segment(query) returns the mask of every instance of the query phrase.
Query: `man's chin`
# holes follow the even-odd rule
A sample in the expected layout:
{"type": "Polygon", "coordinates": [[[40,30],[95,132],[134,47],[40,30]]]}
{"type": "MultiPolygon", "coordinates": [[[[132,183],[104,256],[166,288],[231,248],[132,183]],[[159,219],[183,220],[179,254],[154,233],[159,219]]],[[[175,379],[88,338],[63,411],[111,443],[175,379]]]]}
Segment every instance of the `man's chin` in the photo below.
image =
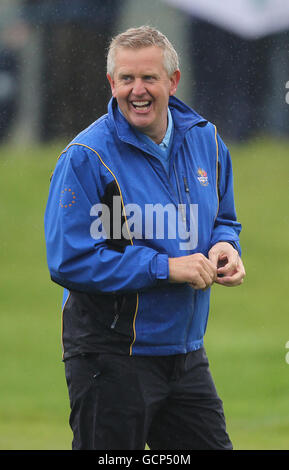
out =
{"type": "Polygon", "coordinates": [[[136,117],[138,118],[133,118],[128,120],[132,126],[141,132],[145,133],[146,131],[147,130],[151,128],[152,124],[151,120],[143,117],[136,117]]]}

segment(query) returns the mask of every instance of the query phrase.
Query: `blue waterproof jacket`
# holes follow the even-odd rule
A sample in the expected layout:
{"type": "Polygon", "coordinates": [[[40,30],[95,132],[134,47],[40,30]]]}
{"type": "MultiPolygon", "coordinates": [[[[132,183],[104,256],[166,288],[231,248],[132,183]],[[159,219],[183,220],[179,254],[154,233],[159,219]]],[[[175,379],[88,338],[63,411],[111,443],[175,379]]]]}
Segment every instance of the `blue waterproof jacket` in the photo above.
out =
{"type": "Polygon", "coordinates": [[[209,249],[219,241],[230,241],[240,253],[239,236],[241,225],[237,222],[234,204],[232,171],[230,155],[214,126],[178,99],[171,96],[169,104],[174,124],[174,133],[168,174],[152,148],[139,139],[131,126],[119,111],[115,99],[111,99],[107,113],[82,132],[68,145],[58,159],[51,181],[45,216],[45,231],[48,267],[53,281],[64,287],[63,308],[63,360],[73,355],[88,352],[111,352],[134,355],[167,355],[184,353],[202,347],[209,313],[210,290],[194,290],[190,285],[169,283],[168,258],[182,256],[199,252],[207,256],[209,249]],[[163,212],[163,226],[159,232],[155,218],[146,219],[146,209],[181,208],[183,217],[169,218],[167,210],[163,212]],[[185,236],[194,231],[193,243],[186,243],[185,236]],[[179,226],[172,237],[172,223],[179,226]],[[106,214],[110,220],[100,218],[106,214]],[[192,218],[192,206],[196,209],[192,218]],[[100,203],[105,210],[99,211],[100,203]]]}

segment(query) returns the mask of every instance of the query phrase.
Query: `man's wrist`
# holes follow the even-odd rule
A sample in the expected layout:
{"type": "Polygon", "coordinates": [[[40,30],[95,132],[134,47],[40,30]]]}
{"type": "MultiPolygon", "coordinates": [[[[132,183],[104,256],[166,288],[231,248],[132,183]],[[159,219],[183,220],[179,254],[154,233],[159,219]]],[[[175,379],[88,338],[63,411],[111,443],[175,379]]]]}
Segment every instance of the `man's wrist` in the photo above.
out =
{"type": "Polygon", "coordinates": [[[225,243],[231,245],[241,256],[241,249],[239,243],[235,241],[227,240],[221,240],[219,241],[214,243],[211,247],[209,251],[213,249],[214,247],[220,243],[225,243]]]}

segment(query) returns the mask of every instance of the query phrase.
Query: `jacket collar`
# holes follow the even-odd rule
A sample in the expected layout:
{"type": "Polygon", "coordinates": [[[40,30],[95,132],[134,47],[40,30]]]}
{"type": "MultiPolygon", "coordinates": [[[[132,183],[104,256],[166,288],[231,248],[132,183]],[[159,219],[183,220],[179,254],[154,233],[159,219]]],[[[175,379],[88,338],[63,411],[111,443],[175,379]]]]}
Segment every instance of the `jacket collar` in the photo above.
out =
{"type": "MultiPolygon", "coordinates": [[[[173,119],[175,131],[183,136],[189,129],[198,124],[208,122],[205,119],[179,99],[172,95],[169,100],[169,106],[173,119]]],[[[136,133],[135,133],[133,128],[128,122],[123,115],[119,112],[117,102],[115,98],[111,98],[108,105],[108,116],[110,125],[114,127],[120,140],[124,141],[138,147],[142,147],[136,133]]]]}
{"type": "Polygon", "coordinates": [[[171,96],[169,100],[169,106],[173,116],[174,124],[176,128],[185,132],[194,126],[201,123],[205,123],[208,121],[205,119],[194,110],[187,105],[182,101],[174,96],[171,96]]]}

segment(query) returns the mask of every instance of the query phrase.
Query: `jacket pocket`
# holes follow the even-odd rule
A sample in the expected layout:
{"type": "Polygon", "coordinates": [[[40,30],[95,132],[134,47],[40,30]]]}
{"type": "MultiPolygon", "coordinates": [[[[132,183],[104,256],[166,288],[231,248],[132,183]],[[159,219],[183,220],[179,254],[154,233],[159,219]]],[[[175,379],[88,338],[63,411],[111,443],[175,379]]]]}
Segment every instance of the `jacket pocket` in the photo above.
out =
{"type": "Polygon", "coordinates": [[[106,294],[88,294],[81,295],[81,310],[96,329],[98,323],[101,330],[101,324],[112,333],[118,333],[130,338],[133,337],[133,326],[137,303],[137,293],[116,293],[106,294]]]}
{"type": "Polygon", "coordinates": [[[137,293],[127,293],[125,294],[115,294],[113,304],[113,313],[110,319],[109,327],[111,331],[118,333],[125,336],[134,337],[134,321],[136,312],[137,304],[137,293]]]}

